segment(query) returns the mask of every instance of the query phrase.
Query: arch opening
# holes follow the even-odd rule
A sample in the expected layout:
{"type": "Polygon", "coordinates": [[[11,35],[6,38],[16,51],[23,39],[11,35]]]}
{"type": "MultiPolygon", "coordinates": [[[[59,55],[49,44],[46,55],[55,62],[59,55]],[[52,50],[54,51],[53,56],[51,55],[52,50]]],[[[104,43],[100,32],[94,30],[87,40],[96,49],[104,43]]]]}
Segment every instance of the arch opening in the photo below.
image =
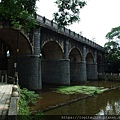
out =
{"type": "Polygon", "coordinates": [[[70,82],[68,78],[69,78],[69,60],[64,60],[64,55],[60,45],[56,42],[54,41],[50,41],[46,43],[45,43],[41,50],[43,58],[42,61],[42,82],[45,83],[58,84],[62,85],[66,85],[70,84],[70,82]]]}
{"type": "Polygon", "coordinates": [[[0,70],[7,70],[8,68],[8,56],[7,55],[8,47],[5,43],[5,42],[0,39],[0,70]]]}
{"type": "Polygon", "coordinates": [[[92,53],[89,52],[86,57],[86,63],[89,64],[93,64],[94,62],[94,58],[92,54],[92,53]]]}
{"type": "Polygon", "coordinates": [[[59,44],[53,41],[50,41],[46,43],[43,47],[41,51],[43,58],[44,59],[54,60],[59,59],[63,59],[63,55],[64,57],[63,52],[59,44]]]}
{"type": "Polygon", "coordinates": [[[94,58],[93,54],[89,52],[86,57],[86,67],[87,71],[86,69],[87,73],[87,80],[97,80],[97,65],[98,64],[94,63],[94,58]]]}
{"type": "Polygon", "coordinates": [[[81,54],[79,50],[80,49],[74,48],[73,48],[70,53],[69,56],[70,62],[80,62],[82,59],[81,54]]]}
{"type": "Polygon", "coordinates": [[[102,57],[103,56],[99,55],[97,57],[97,70],[98,74],[103,74],[104,72],[104,64],[102,62],[102,57]]]}
{"type": "Polygon", "coordinates": [[[82,66],[81,68],[81,61],[82,59],[81,54],[78,48],[73,48],[70,52],[69,56],[70,62],[70,78],[71,82],[80,82],[81,80],[81,72],[82,74],[81,70],[82,66]]]}
{"type": "Polygon", "coordinates": [[[102,58],[99,54],[97,57],[97,63],[98,65],[102,64],[102,58]]]}
{"type": "Polygon", "coordinates": [[[17,54],[16,50],[17,48],[18,47],[19,47],[19,55],[24,55],[33,53],[32,52],[32,47],[28,38],[20,31],[10,28],[1,28],[0,31],[0,37],[5,43],[6,44],[8,45],[11,51],[11,54],[12,56],[17,54]],[[17,45],[18,43],[18,46],[17,45]]]}
{"type": "Polygon", "coordinates": [[[16,63],[18,54],[20,56],[28,55],[32,54],[32,47],[30,43],[28,38],[20,31],[10,28],[6,28],[2,27],[1,29],[0,27],[0,71],[2,71],[2,73],[9,75],[7,76],[12,76],[12,78],[15,74],[14,62],[15,63],[16,63]],[[19,49],[19,53],[17,52],[19,49]]]}

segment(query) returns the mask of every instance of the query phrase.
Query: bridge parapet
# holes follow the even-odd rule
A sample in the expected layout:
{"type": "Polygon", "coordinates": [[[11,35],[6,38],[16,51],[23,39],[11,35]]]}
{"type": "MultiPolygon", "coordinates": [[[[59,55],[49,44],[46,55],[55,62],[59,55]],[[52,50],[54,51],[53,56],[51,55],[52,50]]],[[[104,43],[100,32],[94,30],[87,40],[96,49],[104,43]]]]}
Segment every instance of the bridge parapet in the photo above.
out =
{"type": "Polygon", "coordinates": [[[54,22],[52,21],[54,20],[50,20],[46,18],[39,15],[37,15],[36,20],[37,18],[37,22],[38,22],[40,26],[50,29],[54,30],[52,31],[56,31],[56,32],[71,38],[77,41],[79,41],[83,43],[84,44],[86,44],[94,48],[96,48],[102,51],[104,51],[104,48],[103,47],[88,39],[84,37],[79,34],[74,32],[75,31],[71,31],[71,30],[64,27],[63,28],[59,28],[58,24],[54,22]]]}

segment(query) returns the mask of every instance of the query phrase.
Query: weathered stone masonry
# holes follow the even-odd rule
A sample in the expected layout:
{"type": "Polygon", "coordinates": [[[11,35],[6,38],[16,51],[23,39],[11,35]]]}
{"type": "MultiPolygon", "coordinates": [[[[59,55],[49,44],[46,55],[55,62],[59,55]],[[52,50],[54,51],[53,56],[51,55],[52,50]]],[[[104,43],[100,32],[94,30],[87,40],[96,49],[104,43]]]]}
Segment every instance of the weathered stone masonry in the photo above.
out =
{"type": "MultiPolygon", "coordinates": [[[[9,50],[10,52],[10,57],[8,57],[8,68],[6,65],[5,71],[6,69],[9,76],[14,76],[14,64],[16,61],[16,54],[17,56],[17,64],[17,69],[19,77],[19,83],[22,87],[26,87],[33,90],[37,90],[42,89],[42,83],[56,84],[61,85],[70,85],[72,81],[77,82],[85,81],[90,80],[97,80],[97,74],[99,73],[103,73],[104,71],[104,55],[105,53],[103,48],[95,43],[80,35],[68,29],[64,28],[59,29],[56,23],[38,15],[36,19],[39,25],[34,29],[27,35],[22,32],[23,31],[20,32],[19,45],[19,51],[20,51],[17,55],[16,50],[16,44],[17,34],[16,30],[9,28],[6,29],[4,26],[1,26],[0,31],[0,41],[4,42],[6,46],[5,51],[9,50]],[[7,34],[7,37],[4,36],[7,34]]],[[[2,52],[3,56],[5,56],[5,52],[2,52]]]]}

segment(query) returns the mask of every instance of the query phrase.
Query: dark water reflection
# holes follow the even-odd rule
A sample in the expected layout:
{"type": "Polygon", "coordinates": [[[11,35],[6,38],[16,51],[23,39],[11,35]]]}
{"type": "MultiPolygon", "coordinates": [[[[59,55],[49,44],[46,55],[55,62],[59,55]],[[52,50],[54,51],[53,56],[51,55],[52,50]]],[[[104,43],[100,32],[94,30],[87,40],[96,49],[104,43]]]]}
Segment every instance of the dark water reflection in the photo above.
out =
{"type": "Polygon", "coordinates": [[[120,89],[114,89],[116,90],[109,91],[99,95],[98,96],[90,97],[89,98],[78,101],[69,105],[68,105],[61,107],[58,108],[47,112],[45,112],[45,114],[50,115],[120,115],[120,89]]]}
{"type": "MultiPolygon", "coordinates": [[[[111,90],[99,95],[86,98],[87,99],[81,99],[82,98],[88,96],[84,94],[67,95],[63,94],[59,94],[55,92],[52,91],[51,88],[54,88],[59,86],[49,85],[44,85],[42,91],[38,91],[38,93],[44,98],[38,100],[35,106],[31,106],[30,110],[34,113],[35,112],[44,111],[45,114],[50,115],[98,115],[120,115],[120,89],[111,90]],[[78,99],[79,97],[81,100],[69,104],[69,101],[78,99]],[[59,105],[63,104],[63,103],[67,104],[59,108],[59,105]],[[56,107],[57,105],[57,109],[56,107]]],[[[116,82],[100,81],[86,81],[88,82],[77,84],[78,85],[86,85],[102,87],[108,88],[112,89],[111,88],[120,86],[120,82],[116,82]]]]}

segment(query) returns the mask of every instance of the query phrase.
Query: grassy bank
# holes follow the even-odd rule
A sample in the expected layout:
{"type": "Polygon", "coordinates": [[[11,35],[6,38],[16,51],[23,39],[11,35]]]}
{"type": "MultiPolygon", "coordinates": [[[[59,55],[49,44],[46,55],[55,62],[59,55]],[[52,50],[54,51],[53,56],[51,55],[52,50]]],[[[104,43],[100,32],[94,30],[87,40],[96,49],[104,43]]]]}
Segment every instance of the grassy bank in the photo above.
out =
{"type": "Polygon", "coordinates": [[[19,107],[17,108],[19,108],[18,113],[18,115],[30,115],[30,113],[29,108],[30,104],[35,104],[36,103],[36,99],[40,96],[33,91],[30,91],[26,88],[22,88],[24,89],[20,89],[20,98],[18,104],[19,107]]]}

